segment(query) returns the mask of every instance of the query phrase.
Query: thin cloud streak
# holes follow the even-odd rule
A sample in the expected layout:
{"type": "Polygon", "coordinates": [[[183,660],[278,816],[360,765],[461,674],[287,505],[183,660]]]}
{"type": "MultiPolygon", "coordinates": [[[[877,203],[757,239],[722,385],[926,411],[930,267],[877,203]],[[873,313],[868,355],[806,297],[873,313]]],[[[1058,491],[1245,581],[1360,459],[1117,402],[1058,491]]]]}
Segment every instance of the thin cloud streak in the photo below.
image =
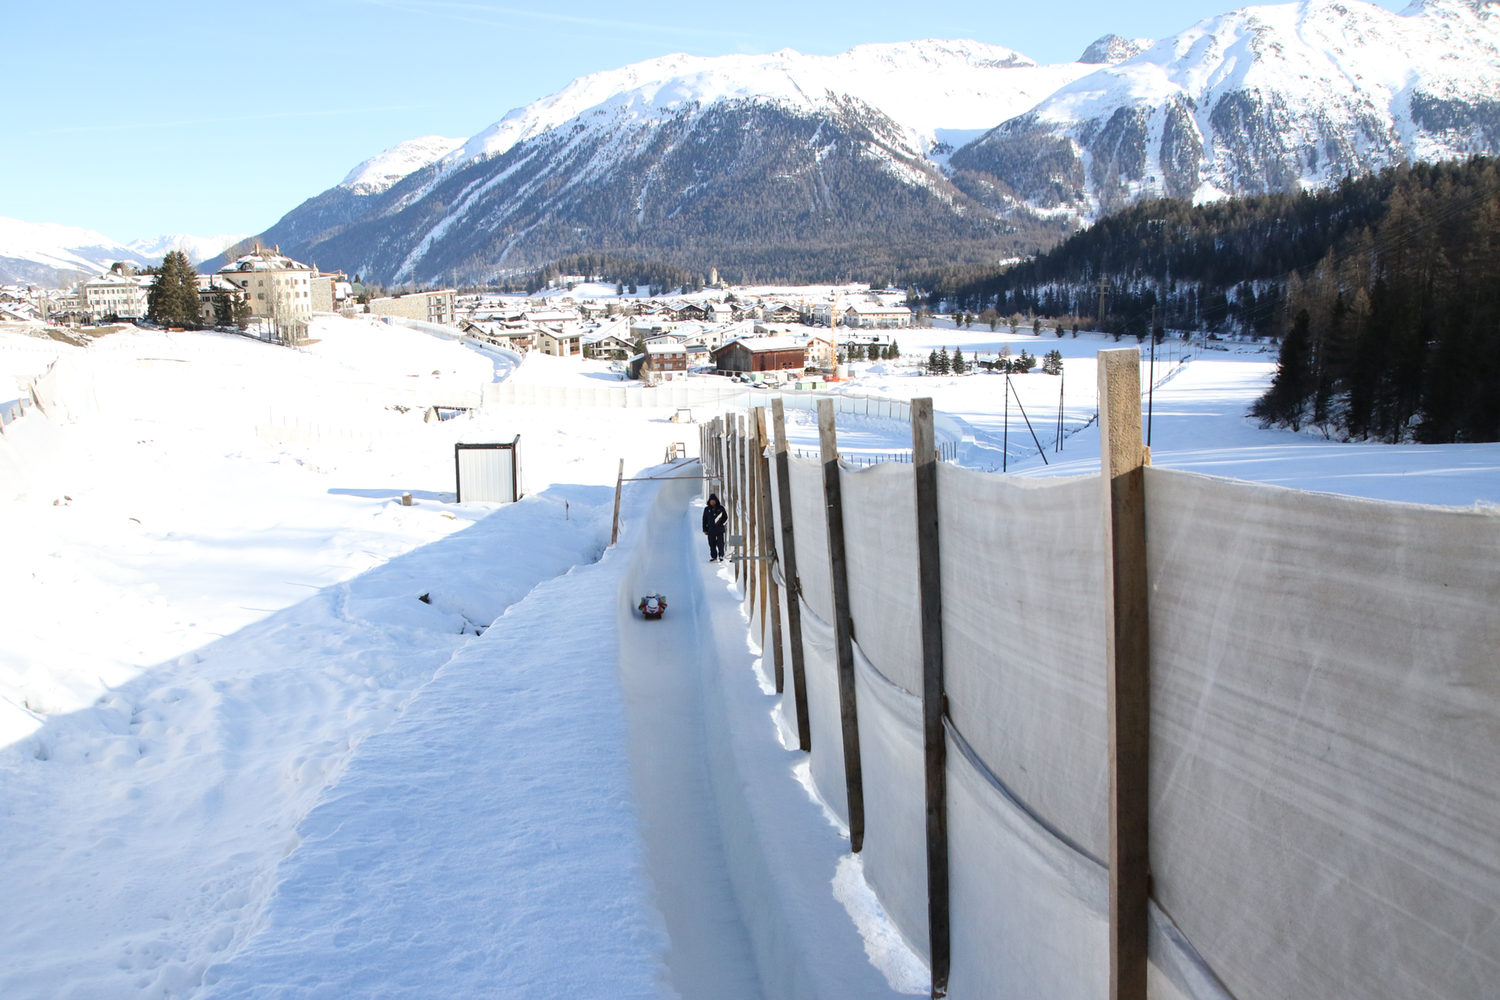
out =
{"type": "Polygon", "coordinates": [[[37,136],[112,131],[127,131],[195,125],[212,125],[254,121],[365,114],[425,109],[433,106],[424,104],[355,109],[335,109],[283,112],[254,115],[155,122],[147,122],[75,126],[25,133],[32,136],[37,136]]]}

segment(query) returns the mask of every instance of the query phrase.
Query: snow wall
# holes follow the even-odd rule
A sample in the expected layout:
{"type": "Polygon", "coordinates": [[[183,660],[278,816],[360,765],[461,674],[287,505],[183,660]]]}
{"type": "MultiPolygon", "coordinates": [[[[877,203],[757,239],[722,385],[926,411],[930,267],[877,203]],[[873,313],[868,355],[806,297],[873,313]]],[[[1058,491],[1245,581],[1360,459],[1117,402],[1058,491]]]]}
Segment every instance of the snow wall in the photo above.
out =
{"type": "MultiPolygon", "coordinates": [[[[1152,661],[1151,852],[1153,879],[1150,986],[1153,997],[1254,1000],[1299,996],[1500,997],[1500,714],[1500,519],[1494,513],[1375,502],[1149,468],[1146,472],[1152,661]]],[[[1100,998],[1108,994],[1107,766],[1102,489],[1097,476],[1047,480],[996,476],[941,464],[938,488],[947,694],[952,998],[1100,998]]],[[[866,817],[864,873],[910,945],[927,954],[919,605],[912,466],[884,465],[841,472],[866,817]]],[[[821,470],[816,461],[791,459],[790,483],[802,601],[814,780],[828,805],[847,819],[821,470]]]]}

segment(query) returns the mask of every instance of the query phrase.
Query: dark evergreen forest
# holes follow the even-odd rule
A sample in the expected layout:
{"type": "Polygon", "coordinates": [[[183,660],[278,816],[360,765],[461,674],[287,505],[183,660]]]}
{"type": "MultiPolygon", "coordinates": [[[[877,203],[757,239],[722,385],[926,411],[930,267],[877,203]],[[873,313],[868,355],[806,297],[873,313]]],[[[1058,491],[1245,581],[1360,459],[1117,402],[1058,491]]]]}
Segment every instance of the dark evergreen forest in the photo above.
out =
{"type": "Polygon", "coordinates": [[[1493,158],[1477,157],[1463,162],[1395,167],[1315,193],[1269,195],[1200,205],[1174,200],[1146,201],[1102,220],[1046,253],[1005,270],[968,268],[932,273],[917,281],[933,302],[945,300],[962,310],[1101,318],[1104,330],[1146,338],[1154,314],[1158,338],[1167,331],[1267,337],[1281,340],[1280,367],[1272,388],[1253,411],[1266,425],[1319,427],[1328,435],[1428,442],[1500,440],[1500,173],[1493,158]]]}

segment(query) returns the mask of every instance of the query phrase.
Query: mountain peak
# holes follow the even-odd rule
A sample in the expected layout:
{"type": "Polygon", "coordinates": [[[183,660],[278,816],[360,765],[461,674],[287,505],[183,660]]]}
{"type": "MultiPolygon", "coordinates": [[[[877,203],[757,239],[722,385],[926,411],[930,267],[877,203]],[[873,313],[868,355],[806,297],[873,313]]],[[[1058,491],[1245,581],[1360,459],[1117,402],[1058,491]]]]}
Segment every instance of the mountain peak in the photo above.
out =
{"type": "Polygon", "coordinates": [[[1090,64],[1113,64],[1129,59],[1153,45],[1153,39],[1126,39],[1113,33],[1104,35],[1088,46],[1079,58],[1078,62],[1090,64]]]}
{"type": "Polygon", "coordinates": [[[351,171],[338,186],[358,195],[371,195],[383,192],[408,175],[434,162],[465,143],[464,139],[431,135],[405,141],[362,162],[351,171]]]}

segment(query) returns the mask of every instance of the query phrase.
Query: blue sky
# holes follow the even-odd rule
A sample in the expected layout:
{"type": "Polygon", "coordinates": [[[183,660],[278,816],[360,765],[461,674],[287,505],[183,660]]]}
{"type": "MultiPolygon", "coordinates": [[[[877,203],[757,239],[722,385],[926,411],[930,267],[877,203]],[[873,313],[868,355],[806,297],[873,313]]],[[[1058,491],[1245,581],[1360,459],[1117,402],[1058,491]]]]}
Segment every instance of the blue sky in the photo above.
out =
{"type": "Polygon", "coordinates": [[[12,5],[6,14],[0,82],[8,113],[0,173],[0,216],[84,226],[123,241],[164,233],[259,232],[306,198],[334,185],[358,162],[407,138],[430,134],[471,136],[518,106],[558,89],[575,77],[672,52],[712,55],[780,49],[832,55],[856,44],[926,38],[968,38],[1008,46],[1046,63],[1074,59],[1090,41],[1105,33],[1160,38],[1232,7],[1226,0],[1162,0],[1134,8],[1096,0],[1058,2],[871,2],[837,5],[778,0],[750,4],[708,4],[663,0],[644,6],[577,0],[567,6],[481,0],[324,0],[118,4],[54,0],[12,5]]]}

